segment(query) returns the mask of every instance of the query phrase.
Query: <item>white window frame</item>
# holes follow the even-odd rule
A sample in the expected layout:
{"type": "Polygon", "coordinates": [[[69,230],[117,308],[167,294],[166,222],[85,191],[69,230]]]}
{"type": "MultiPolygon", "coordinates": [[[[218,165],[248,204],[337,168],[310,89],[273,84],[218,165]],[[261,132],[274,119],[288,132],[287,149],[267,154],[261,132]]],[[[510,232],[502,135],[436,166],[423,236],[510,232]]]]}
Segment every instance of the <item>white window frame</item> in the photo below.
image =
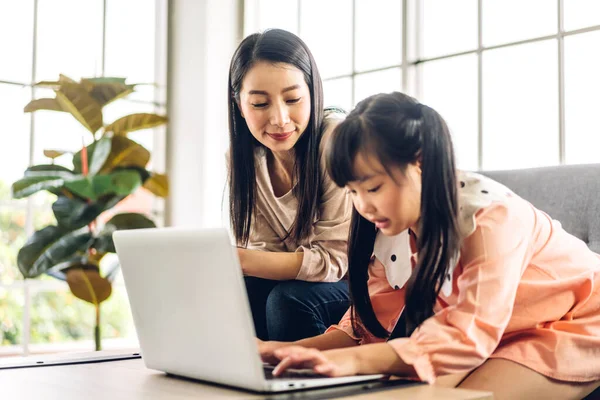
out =
{"type": "MultiPolygon", "coordinates": [[[[564,30],[564,0],[555,0],[557,9],[556,33],[549,35],[541,36],[490,46],[483,46],[483,20],[482,16],[483,0],[477,0],[477,47],[471,50],[445,54],[441,56],[428,58],[422,57],[423,41],[423,8],[424,0],[402,0],[402,63],[375,69],[357,72],[354,65],[355,39],[355,32],[353,28],[352,47],[353,55],[352,73],[328,78],[324,82],[341,78],[350,78],[352,82],[352,96],[351,103],[355,105],[355,77],[359,75],[396,68],[401,68],[402,78],[402,91],[421,99],[422,66],[426,63],[464,55],[477,54],[477,88],[478,107],[477,111],[478,169],[482,170],[483,162],[483,143],[485,139],[483,132],[483,55],[486,51],[555,39],[557,44],[556,50],[558,55],[558,92],[559,164],[565,164],[565,113],[564,62],[564,38],[571,36],[600,30],[600,25],[596,25],[568,31],[564,30]]],[[[243,31],[245,36],[259,30],[260,22],[260,0],[244,0],[244,6],[243,31]]],[[[298,0],[297,24],[300,36],[301,20],[302,16],[300,10],[302,0],[298,0]]],[[[356,23],[356,0],[351,0],[352,13],[354,26],[356,23]]]]}

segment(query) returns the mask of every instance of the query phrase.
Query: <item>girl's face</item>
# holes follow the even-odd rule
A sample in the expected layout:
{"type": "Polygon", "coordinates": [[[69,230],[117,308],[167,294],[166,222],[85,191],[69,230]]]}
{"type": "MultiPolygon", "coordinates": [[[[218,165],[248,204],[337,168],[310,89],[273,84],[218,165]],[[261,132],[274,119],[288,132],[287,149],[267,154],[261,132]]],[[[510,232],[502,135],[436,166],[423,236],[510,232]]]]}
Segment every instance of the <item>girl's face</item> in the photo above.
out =
{"type": "Polygon", "coordinates": [[[382,164],[375,157],[360,153],[354,159],[354,175],[358,180],[349,182],[346,186],[351,195],[354,206],[359,213],[366,219],[374,223],[385,236],[394,236],[409,228],[418,233],[418,223],[420,216],[421,192],[421,175],[420,162],[407,165],[405,171],[395,166],[390,168],[391,176],[387,173],[382,164]]]}
{"type": "Polygon", "coordinates": [[[262,144],[274,152],[285,152],[292,149],[306,128],[310,119],[311,103],[310,92],[302,72],[294,66],[284,63],[275,64],[264,62],[257,62],[247,73],[243,80],[238,105],[252,135],[262,144]]]}

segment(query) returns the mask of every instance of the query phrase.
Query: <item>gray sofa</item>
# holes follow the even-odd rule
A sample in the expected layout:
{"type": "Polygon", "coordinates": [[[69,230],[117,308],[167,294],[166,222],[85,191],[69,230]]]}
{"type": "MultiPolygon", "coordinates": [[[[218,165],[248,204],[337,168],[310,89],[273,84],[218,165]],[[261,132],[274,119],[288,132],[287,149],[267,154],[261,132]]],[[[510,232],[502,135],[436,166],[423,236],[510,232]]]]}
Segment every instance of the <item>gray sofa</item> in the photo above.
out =
{"type": "Polygon", "coordinates": [[[560,221],[564,229],[584,241],[592,251],[600,254],[600,164],[589,164],[585,165],[567,165],[519,170],[497,171],[485,171],[481,173],[503,184],[520,196],[530,202],[537,208],[547,213],[554,219],[560,221]]]}

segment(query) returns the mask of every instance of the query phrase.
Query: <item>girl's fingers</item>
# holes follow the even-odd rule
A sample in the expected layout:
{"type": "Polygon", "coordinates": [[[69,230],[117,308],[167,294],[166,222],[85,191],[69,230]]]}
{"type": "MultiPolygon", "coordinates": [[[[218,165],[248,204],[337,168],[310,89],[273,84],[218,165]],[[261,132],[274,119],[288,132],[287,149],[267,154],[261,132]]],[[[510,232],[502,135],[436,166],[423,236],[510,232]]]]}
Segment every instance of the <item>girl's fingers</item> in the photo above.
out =
{"type": "MultiPolygon", "coordinates": [[[[293,367],[300,368],[314,368],[315,366],[328,363],[328,361],[319,350],[313,349],[298,348],[294,351],[288,351],[286,355],[281,361],[274,370],[273,373],[276,376],[280,374],[289,368],[293,367]]],[[[277,354],[278,358],[283,355],[283,352],[279,352],[282,354],[277,354]]]]}
{"type": "Polygon", "coordinates": [[[315,365],[314,370],[318,373],[327,376],[333,376],[333,374],[335,366],[331,363],[327,363],[323,364],[315,365]]]}
{"type": "Polygon", "coordinates": [[[274,376],[278,376],[290,367],[294,365],[294,363],[290,358],[286,357],[286,358],[282,359],[278,365],[274,368],[273,373],[274,376]]]}
{"type": "Polygon", "coordinates": [[[290,355],[291,354],[303,351],[308,349],[301,346],[285,346],[287,347],[280,348],[275,350],[274,353],[278,358],[282,359],[290,355]]]}

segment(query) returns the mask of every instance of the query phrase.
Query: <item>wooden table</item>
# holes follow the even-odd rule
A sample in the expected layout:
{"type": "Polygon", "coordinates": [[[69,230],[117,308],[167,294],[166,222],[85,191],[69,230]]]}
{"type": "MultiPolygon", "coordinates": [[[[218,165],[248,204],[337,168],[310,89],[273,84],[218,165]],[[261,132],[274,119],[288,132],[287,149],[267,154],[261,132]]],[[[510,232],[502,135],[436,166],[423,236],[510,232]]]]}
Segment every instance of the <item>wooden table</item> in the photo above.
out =
{"type": "MultiPolygon", "coordinates": [[[[135,400],[139,399],[156,400],[221,399],[301,399],[304,392],[295,392],[291,394],[256,394],[169,376],[162,372],[147,369],[140,358],[90,363],[29,367],[10,369],[0,369],[0,396],[4,399],[117,400],[135,400]]],[[[417,385],[353,396],[344,398],[358,400],[445,399],[493,399],[492,393],[458,389],[439,388],[427,385],[417,385]]],[[[130,356],[132,352],[112,351],[111,352],[75,353],[37,357],[0,359],[0,366],[32,365],[36,360],[46,363],[88,359],[101,355],[117,358],[121,356],[130,356]]]]}

